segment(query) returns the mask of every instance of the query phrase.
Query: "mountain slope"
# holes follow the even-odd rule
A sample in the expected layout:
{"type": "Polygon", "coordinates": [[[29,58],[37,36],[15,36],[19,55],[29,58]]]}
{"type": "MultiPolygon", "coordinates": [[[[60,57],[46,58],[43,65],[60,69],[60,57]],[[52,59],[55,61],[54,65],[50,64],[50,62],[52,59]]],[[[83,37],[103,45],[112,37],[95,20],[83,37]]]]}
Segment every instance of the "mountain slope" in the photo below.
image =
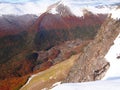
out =
{"type": "Polygon", "coordinates": [[[98,30],[98,29],[104,21],[107,16],[106,14],[98,14],[96,15],[91,12],[87,10],[84,10],[84,16],[80,17],[75,16],[77,15],[72,14],[72,12],[69,7],[61,4],[57,4],[57,7],[55,4],[55,7],[51,6],[51,9],[49,6],[49,10],[43,14],[38,18],[36,22],[33,26],[34,27],[31,29],[36,31],[36,34],[34,38],[34,41],[36,49],[39,50],[46,49],[60,43],[65,41],[70,40],[78,39],[78,38],[83,40],[86,39],[93,39],[96,34],[98,30]],[[58,9],[58,13],[53,14],[51,11],[54,7],[57,11],[58,9]]]}
{"type": "MultiPolygon", "coordinates": [[[[108,52],[105,56],[105,59],[110,63],[110,67],[107,72],[103,78],[103,80],[99,81],[90,82],[78,83],[67,83],[59,85],[53,88],[52,90],[65,90],[69,89],[70,90],[74,90],[78,89],[79,90],[79,89],[86,90],[90,89],[95,90],[105,90],[109,89],[110,90],[114,90],[114,89],[118,90],[120,89],[119,85],[120,81],[120,71],[118,70],[120,67],[119,55],[120,51],[119,52],[120,45],[119,47],[120,39],[120,31],[118,31],[119,34],[114,41],[114,42],[113,46],[112,44],[108,52]]],[[[115,16],[114,17],[114,19],[117,19],[117,20],[113,20],[111,21],[118,22],[119,22],[119,26],[120,24],[119,19],[120,17],[118,16],[116,16],[119,12],[118,13],[117,10],[115,11],[114,12],[116,12],[116,14],[116,15],[115,14],[115,13],[112,13],[112,17],[111,15],[112,19],[113,17],[114,14],[115,16]]],[[[120,27],[116,27],[118,28],[114,30],[119,30],[120,28],[120,27]]],[[[113,27],[115,24],[112,26],[113,27]]],[[[108,31],[110,31],[109,29],[108,31]]]]}
{"type": "Polygon", "coordinates": [[[35,15],[25,14],[27,15],[20,15],[22,16],[16,15],[4,15],[0,16],[0,37],[6,36],[9,35],[14,35],[23,31],[26,31],[33,25],[37,18],[37,16],[35,15]]]}
{"type": "MultiPolygon", "coordinates": [[[[65,80],[64,82],[80,82],[87,81],[98,80],[102,78],[104,76],[110,65],[105,59],[104,57],[107,52],[108,52],[109,48],[120,31],[120,27],[119,26],[120,24],[119,20],[115,20],[110,17],[108,17],[106,21],[103,24],[94,40],[86,46],[82,52],[80,53],[79,58],[76,62],[75,64],[70,71],[69,75],[68,76],[65,80]]],[[[69,89],[74,90],[74,89],[73,85],[77,87],[75,88],[82,88],[84,89],[81,85],[92,85],[95,83],[84,83],[82,84],[76,84],[78,85],[71,84],[64,84],[60,86],[53,88],[53,90],[69,89]],[[71,85],[73,86],[68,86],[71,85]]],[[[30,80],[25,87],[22,88],[24,89],[28,88],[31,89],[36,88],[37,90],[39,90],[40,86],[39,88],[39,82],[41,81],[33,81],[35,80],[34,76],[32,79],[31,77],[30,80]],[[35,87],[34,86],[35,84],[37,86],[35,87]],[[31,84],[32,82],[32,86],[31,84]]],[[[100,85],[100,86],[103,90],[103,84],[102,86],[101,82],[96,82],[95,85],[101,84],[100,85]]],[[[39,79],[42,77],[37,77],[40,75],[38,74],[33,75],[39,79]]],[[[103,83],[107,84],[107,81],[103,81],[103,83]]],[[[115,81],[112,81],[108,83],[111,84],[115,81]]],[[[119,82],[119,79],[118,81],[116,80],[115,82],[119,82]]],[[[115,83],[115,85],[119,85],[116,83],[115,83]]],[[[108,87],[105,88],[109,88],[109,85],[108,87]]],[[[47,89],[47,88],[48,87],[44,88],[47,89]]],[[[93,88],[94,90],[94,85],[93,88]]],[[[89,86],[88,87],[89,89],[89,86]]]]}
{"type": "MultiPolygon", "coordinates": [[[[93,39],[96,34],[98,30],[98,29],[105,19],[106,17],[106,15],[98,15],[98,16],[93,14],[87,15],[83,18],[84,17],[77,17],[72,15],[67,16],[63,16],[59,14],[52,14],[48,12],[47,12],[45,13],[44,13],[38,18],[36,16],[32,15],[15,16],[9,15],[1,16],[1,19],[0,24],[1,22],[0,29],[1,33],[0,42],[0,59],[1,57],[0,64],[1,68],[0,69],[1,73],[3,70],[4,72],[0,74],[0,79],[4,79],[8,77],[17,77],[28,74],[28,73],[33,72],[34,68],[35,67],[43,62],[46,62],[45,66],[46,68],[52,65],[54,63],[49,62],[49,57],[53,57],[51,55],[48,57],[47,55],[46,58],[42,60],[44,61],[38,60],[39,52],[41,50],[47,51],[53,47],[53,46],[61,44],[67,41],[81,39],[77,41],[83,42],[78,44],[82,45],[83,43],[84,45],[84,41],[88,40],[88,42],[93,39]],[[30,63],[27,65],[25,64],[30,63]],[[96,22],[96,24],[93,23],[96,22]],[[25,62],[24,63],[24,64],[21,63],[25,62]]],[[[68,57],[73,53],[74,49],[74,46],[71,51],[68,53],[69,52],[64,52],[68,55],[65,56],[65,55],[62,56],[68,57]]],[[[63,7],[61,8],[65,8],[67,7],[63,7]]]]}
{"type": "Polygon", "coordinates": [[[83,53],[74,66],[71,70],[68,76],[64,82],[78,82],[89,81],[101,79],[105,74],[105,73],[107,70],[109,66],[109,64],[110,63],[106,62],[105,58],[104,58],[110,47],[113,43],[113,40],[116,38],[120,31],[120,24],[119,20],[115,20],[110,17],[109,16],[105,22],[104,22],[97,35],[95,38],[96,39],[92,42],[85,48],[83,53]]]}
{"type": "MultiPolygon", "coordinates": [[[[104,78],[100,81],[88,82],[80,83],[65,83],[57,86],[52,89],[53,90],[67,90],[65,89],[74,90],[78,89],[86,90],[90,89],[95,90],[105,90],[109,89],[110,90],[114,90],[114,89],[118,90],[120,89],[119,85],[120,79],[120,71],[118,70],[120,67],[119,55],[120,51],[119,52],[120,45],[119,47],[120,41],[120,18],[119,16],[120,12],[117,12],[120,10],[119,8],[115,10],[114,10],[111,15],[107,20],[106,23],[103,24],[101,30],[96,37],[95,41],[94,42],[95,45],[99,44],[100,47],[102,43],[103,43],[108,46],[107,48],[106,46],[102,46],[102,49],[99,51],[104,51],[103,55],[102,57],[100,52],[98,57],[97,55],[97,58],[92,55],[94,57],[94,58],[88,60],[91,60],[92,60],[91,67],[90,67],[85,67],[85,70],[90,70],[89,68],[91,68],[94,70],[95,68],[92,68],[93,66],[94,62],[98,62],[99,63],[102,59],[106,59],[110,64],[110,67],[104,77],[103,76],[101,77],[101,74],[105,73],[107,68],[103,68],[97,71],[93,73],[92,71],[90,72],[94,74],[90,74],[90,75],[87,73],[89,75],[84,77],[87,77],[86,80],[83,80],[79,79],[78,81],[79,76],[76,77],[78,78],[71,77],[77,74],[73,71],[72,70],[77,70],[77,71],[78,73],[78,69],[76,67],[76,66],[73,67],[69,75],[67,81],[69,78],[69,81],[67,82],[80,82],[85,81],[94,80],[102,78],[102,77],[104,78]],[[93,76],[95,75],[97,76],[98,74],[98,78],[94,77],[95,78],[89,77],[93,75],[93,76]],[[96,41],[100,40],[99,43],[96,41]],[[107,54],[106,53],[105,55],[106,51],[108,51],[107,54]],[[100,56],[101,58],[101,59],[99,58],[100,56]],[[113,34],[114,32],[114,36],[113,34]],[[73,79],[70,79],[71,78],[73,79]]],[[[93,45],[97,52],[99,50],[92,44],[93,42],[90,45],[89,43],[90,48],[86,50],[93,50],[92,47],[93,45]]],[[[87,56],[86,59],[87,61],[88,59],[88,57],[87,56]]],[[[88,53],[88,55],[91,55],[91,54],[88,53]]],[[[86,64],[87,64],[87,62],[83,63],[86,64]]],[[[75,65],[77,65],[78,61],[75,65]]],[[[79,67],[81,66],[80,64],[79,67]]],[[[82,71],[81,73],[83,73],[82,71]]]]}
{"type": "Polygon", "coordinates": [[[33,25],[37,17],[34,15],[24,15],[20,16],[8,15],[4,15],[0,17],[0,50],[1,48],[0,53],[0,59],[1,57],[0,63],[8,61],[8,59],[12,58],[14,56],[24,49],[22,48],[25,47],[26,39],[29,32],[29,28],[33,25]],[[14,53],[11,53],[12,52],[14,53]]]}
{"type": "MultiPolygon", "coordinates": [[[[79,17],[74,14],[69,6],[60,4],[59,5],[51,7],[48,11],[42,14],[38,17],[29,15],[25,16],[16,16],[14,17],[10,15],[8,16],[1,16],[4,18],[1,18],[2,22],[1,31],[5,34],[1,34],[0,41],[0,59],[1,57],[0,64],[0,73],[0,82],[0,86],[2,86],[7,90],[10,86],[10,90],[12,89],[12,86],[19,88],[20,86],[24,84],[26,79],[31,75],[35,73],[40,72],[47,69],[56,64],[58,64],[69,58],[71,56],[80,52],[82,52],[82,57],[84,52],[87,54],[85,56],[86,57],[91,57],[92,55],[96,57],[100,53],[104,53],[103,51],[101,52],[102,46],[99,47],[94,49],[97,46],[95,42],[92,43],[93,47],[92,49],[88,50],[88,53],[86,53],[87,51],[83,49],[87,44],[93,40],[100,28],[102,23],[103,23],[107,16],[106,14],[96,14],[85,8],[82,12],[84,11],[84,16],[79,17]],[[57,12],[58,13],[52,13],[53,8],[56,8],[57,12]],[[89,51],[93,51],[98,49],[100,50],[96,53],[92,53],[89,51]],[[2,31],[11,31],[8,33],[2,31]],[[15,84],[20,81],[22,82],[22,83],[15,84]],[[25,77],[25,81],[23,78],[21,77],[25,77]],[[89,52],[90,56],[88,56],[89,52]],[[23,79],[23,82],[22,81],[21,79],[23,79]]],[[[99,62],[103,65],[102,67],[100,63],[101,68],[97,68],[97,70],[95,70],[95,74],[96,75],[96,73],[102,72],[108,68],[109,64],[105,62],[103,61],[99,62]]],[[[87,71],[85,64],[87,63],[89,68],[93,67],[92,66],[91,64],[89,67],[90,60],[89,63],[83,61],[82,66],[84,71],[84,66],[86,71],[87,71]]],[[[102,36],[98,36],[99,39],[98,42],[101,41],[102,36]]],[[[88,75],[91,71],[87,70],[90,72],[85,73],[85,75],[88,75]]],[[[94,64],[95,69],[96,69],[96,62],[94,64]]],[[[94,79],[99,78],[97,77],[99,76],[95,76],[94,79]]],[[[85,60],[84,56],[83,59],[84,60],[85,60]]],[[[108,44],[110,43],[109,41],[108,44]]]]}

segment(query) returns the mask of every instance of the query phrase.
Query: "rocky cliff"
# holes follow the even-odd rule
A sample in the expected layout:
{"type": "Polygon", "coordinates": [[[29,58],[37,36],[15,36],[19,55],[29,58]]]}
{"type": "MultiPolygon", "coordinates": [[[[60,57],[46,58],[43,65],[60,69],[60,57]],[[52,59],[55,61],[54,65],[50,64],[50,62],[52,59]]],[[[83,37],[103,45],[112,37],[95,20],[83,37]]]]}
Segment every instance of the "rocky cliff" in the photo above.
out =
{"type": "Polygon", "coordinates": [[[105,74],[105,73],[109,67],[109,63],[107,62],[106,61],[104,57],[108,51],[110,47],[113,43],[114,40],[120,32],[120,20],[115,20],[111,18],[110,19],[110,15],[105,22],[104,22],[97,35],[95,38],[94,42],[93,40],[86,48],[85,47],[82,54],[76,63],[72,68],[68,76],[64,82],[82,82],[96,80],[101,79],[105,74]]]}

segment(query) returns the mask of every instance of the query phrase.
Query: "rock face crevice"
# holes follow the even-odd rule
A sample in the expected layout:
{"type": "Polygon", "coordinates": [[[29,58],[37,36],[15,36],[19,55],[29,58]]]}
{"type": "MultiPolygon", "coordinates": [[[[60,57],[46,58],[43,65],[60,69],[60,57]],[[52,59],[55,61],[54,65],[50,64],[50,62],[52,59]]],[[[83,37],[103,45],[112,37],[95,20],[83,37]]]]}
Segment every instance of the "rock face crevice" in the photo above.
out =
{"type": "Polygon", "coordinates": [[[99,31],[94,40],[95,41],[93,41],[84,48],[83,52],[80,57],[76,62],[76,63],[72,68],[68,76],[63,82],[80,82],[91,81],[100,79],[104,76],[106,71],[107,71],[109,67],[109,63],[104,59],[106,58],[104,58],[110,47],[113,43],[114,40],[120,32],[120,21],[118,20],[114,20],[109,17],[108,17],[101,27],[99,31]]]}

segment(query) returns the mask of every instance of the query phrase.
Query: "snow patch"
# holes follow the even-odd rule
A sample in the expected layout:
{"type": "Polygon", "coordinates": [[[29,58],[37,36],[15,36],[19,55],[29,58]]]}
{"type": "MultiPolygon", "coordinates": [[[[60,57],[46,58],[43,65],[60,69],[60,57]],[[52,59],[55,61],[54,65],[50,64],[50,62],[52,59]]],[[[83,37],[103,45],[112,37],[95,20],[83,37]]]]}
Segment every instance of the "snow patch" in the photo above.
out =
{"type": "Polygon", "coordinates": [[[106,7],[104,8],[100,8],[100,9],[93,6],[89,6],[87,7],[88,6],[84,7],[77,8],[79,7],[73,7],[69,5],[69,7],[71,11],[75,16],[80,17],[84,16],[83,10],[85,10],[85,9],[91,12],[92,12],[92,13],[97,15],[98,14],[108,14],[111,10],[111,9],[106,7]]]}
{"type": "Polygon", "coordinates": [[[90,82],[78,83],[69,83],[61,84],[51,89],[52,90],[120,90],[120,78],[118,79],[111,80],[99,81],[90,82]]]}
{"type": "Polygon", "coordinates": [[[112,13],[111,18],[119,20],[120,18],[120,9],[114,9],[110,12],[112,13]]]}
{"type": "Polygon", "coordinates": [[[108,62],[110,63],[110,67],[107,72],[104,78],[103,79],[103,80],[116,77],[120,77],[120,70],[119,72],[120,68],[120,58],[117,57],[120,57],[120,33],[114,41],[114,45],[112,45],[105,57],[108,62]]]}
{"type": "Polygon", "coordinates": [[[42,88],[44,89],[40,89],[43,90],[48,90],[48,88],[42,88]]]}
{"type": "Polygon", "coordinates": [[[53,87],[57,86],[61,84],[61,82],[57,82],[53,84],[52,87],[53,87]]]}
{"type": "Polygon", "coordinates": [[[59,4],[63,4],[65,6],[69,6],[70,4],[70,0],[61,0],[59,4]]]}
{"type": "Polygon", "coordinates": [[[51,8],[53,9],[49,12],[53,14],[58,14],[58,11],[57,13],[56,8],[51,8]]]}
{"type": "Polygon", "coordinates": [[[34,75],[33,75],[29,78],[27,82],[20,90],[25,87],[25,86],[29,84],[33,77],[37,76],[37,74],[36,74],[34,75]]]}
{"type": "Polygon", "coordinates": [[[30,82],[34,77],[38,76],[42,73],[44,72],[40,72],[31,76],[30,77],[27,82],[20,90],[22,90],[22,88],[23,88],[30,83],[30,82]]]}

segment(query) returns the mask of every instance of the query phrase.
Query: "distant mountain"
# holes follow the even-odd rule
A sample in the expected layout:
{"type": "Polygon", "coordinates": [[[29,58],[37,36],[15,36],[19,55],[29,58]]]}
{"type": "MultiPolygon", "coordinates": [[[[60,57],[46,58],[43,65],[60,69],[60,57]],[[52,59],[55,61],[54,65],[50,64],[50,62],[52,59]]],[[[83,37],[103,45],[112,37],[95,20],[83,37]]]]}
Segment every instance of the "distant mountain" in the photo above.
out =
{"type": "Polygon", "coordinates": [[[14,15],[4,15],[0,16],[0,37],[2,37],[6,35],[13,35],[23,31],[27,31],[34,23],[38,17],[35,15],[25,14],[27,15],[20,15],[22,16],[14,15]]]}

